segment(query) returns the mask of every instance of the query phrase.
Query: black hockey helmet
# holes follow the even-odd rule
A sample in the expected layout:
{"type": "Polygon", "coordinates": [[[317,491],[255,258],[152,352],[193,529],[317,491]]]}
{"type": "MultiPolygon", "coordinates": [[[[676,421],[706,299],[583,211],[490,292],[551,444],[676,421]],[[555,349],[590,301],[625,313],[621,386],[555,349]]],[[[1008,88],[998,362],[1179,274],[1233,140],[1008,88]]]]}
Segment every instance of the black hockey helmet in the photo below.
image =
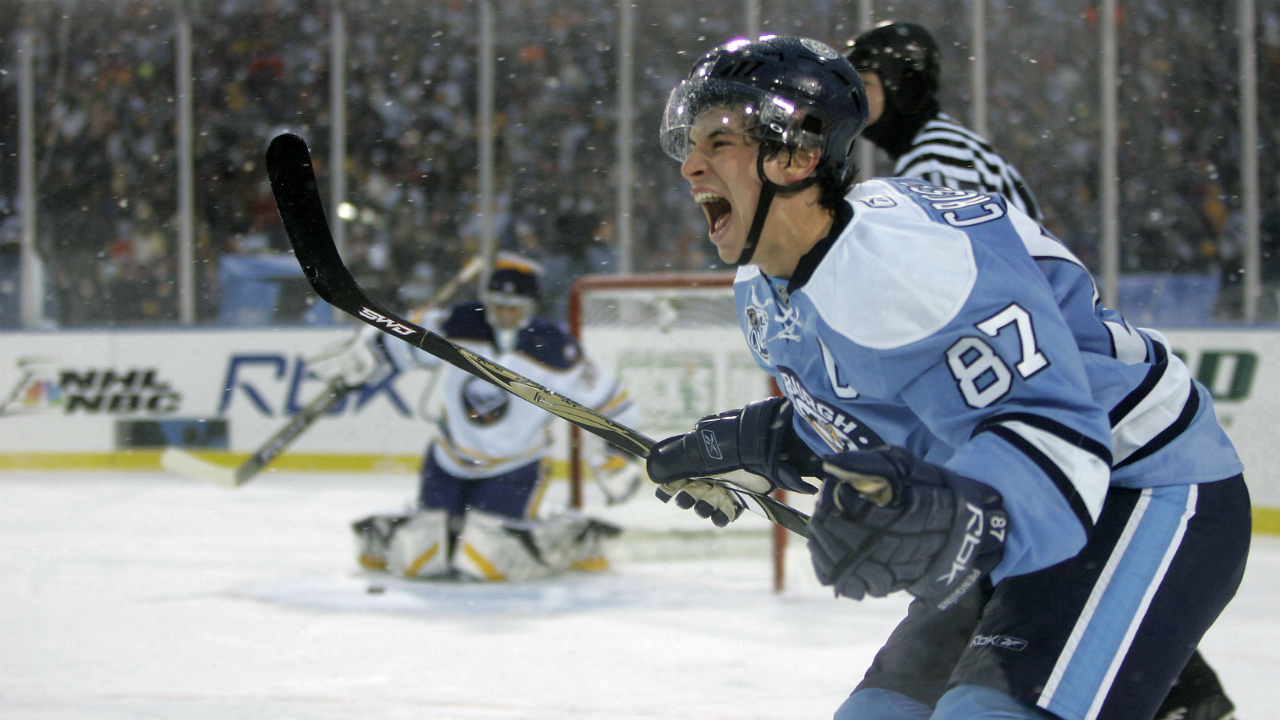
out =
{"type": "Polygon", "coordinates": [[[941,56],[936,42],[930,33],[920,25],[904,22],[886,21],[848,42],[848,59],[858,71],[875,71],[885,88],[886,98],[903,115],[912,115],[921,110],[938,93],[941,70],[941,56]]]}
{"type": "Polygon", "coordinates": [[[794,193],[818,183],[823,190],[824,204],[833,204],[849,190],[857,170],[853,157],[853,142],[867,125],[868,113],[864,87],[852,65],[831,47],[813,39],[783,36],[761,36],[758,40],[736,39],[709,51],[696,62],[687,77],[671,91],[660,131],[662,148],[671,157],[683,163],[690,153],[689,134],[699,113],[714,106],[741,110],[749,119],[748,133],[762,141],[757,170],[764,184],[754,220],[738,264],[749,262],[774,193],[794,193]],[[784,188],[766,179],[762,163],[777,150],[787,147],[809,147],[821,150],[818,166],[810,178],[784,188]]]}

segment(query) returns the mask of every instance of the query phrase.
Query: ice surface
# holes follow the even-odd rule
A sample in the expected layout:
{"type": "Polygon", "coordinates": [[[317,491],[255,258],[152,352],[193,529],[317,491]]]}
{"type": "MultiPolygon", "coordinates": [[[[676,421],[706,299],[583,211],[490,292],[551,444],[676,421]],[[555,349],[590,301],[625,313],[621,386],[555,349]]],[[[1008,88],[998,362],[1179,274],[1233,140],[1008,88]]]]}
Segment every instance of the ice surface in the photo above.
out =
{"type": "MultiPolygon", "coordinates": [[[[389,580],[355,571],[348,523],[362,515],[401,508],[413,492],[413,477],[269,474],[235,491],[220,490],[159,473],[9,473],[0,473],[0,717],[8,720],[178,718],[193,720],[336,719],[551,720],[609,718],[767,719],[831,717],[905,608],[905,598],[859,603],[835,600],[812,579],[801,544],[792,544],[787,593],[772,595],[764,525],[751,518],[732,534],[716,534],[645,494],[607,515],[634,528],[638,540],[617,548],[613,571],[520,585],[450,585],[389,580]],[[655,529],[674,514],[689,532],[656,553],[655,529]],[[671,560],[683,545],[691,560],[671,560]]],[[[1247,720],[1276,717],[1280,694],[1280,538],[1257,536],[1244,588],[1201,645],[1247,720]]]]}

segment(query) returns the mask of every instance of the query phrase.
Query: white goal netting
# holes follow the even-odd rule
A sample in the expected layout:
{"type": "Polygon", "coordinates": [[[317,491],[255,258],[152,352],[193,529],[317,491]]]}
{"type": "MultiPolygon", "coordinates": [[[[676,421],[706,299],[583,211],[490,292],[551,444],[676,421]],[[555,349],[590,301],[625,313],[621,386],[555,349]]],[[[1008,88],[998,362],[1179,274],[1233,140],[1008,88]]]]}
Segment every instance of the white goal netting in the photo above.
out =
{"type": "Polygon", "coordinates": [[[658,276],[588,278],[576,285],[571,304],[572,323],[586,352],[624,384],[637,404],[642,418],[638,429],[655,439],[688,431],[697,420],[709,414],[741,406],[772,394],[769,379],[756,365],[743,340],[733,303],[732,275],[658,276]]]}

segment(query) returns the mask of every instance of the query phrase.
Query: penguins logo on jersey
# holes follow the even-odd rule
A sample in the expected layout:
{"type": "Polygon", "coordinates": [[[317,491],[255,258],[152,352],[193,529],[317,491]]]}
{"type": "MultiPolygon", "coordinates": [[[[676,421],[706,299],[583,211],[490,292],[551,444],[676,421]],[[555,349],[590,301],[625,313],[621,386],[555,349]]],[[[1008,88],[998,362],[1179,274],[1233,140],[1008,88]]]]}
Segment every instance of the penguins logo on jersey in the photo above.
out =
{"type": "Polygon", "coordinates": [[[462,389],[462,401],[468,418],[472,423],[483,426],[491,425],[499,421],[504,417],[509,405],[509,396],[507,392],[484,380],[473,377],[465,382],[462,389]]]}
{"type": "Polygon", "coordinates": [[[773,299],[761,300],[757,287],[751,287],[751,299],[746,302],[746,342],[760,359],[768,363],[769,359],[769,313],[769,305],[773,305],[773,299]]]}
{"type": "Polygon", "coordinates": [[[756,306],[754,296],[751,304],[746,307],[745,312],[748,323],[747,339],[750,347],[764,361],[769,362],[769,352],[767,344],[768,313],[763,306],[756,306]]]}
{"type": "Polygon", "coordinates": [[[779,386],[791,402],[795,412],[807,421],[818,435],[836,452],[841,452],[871,449],[884,446],[884,441],[872,430],[862,422],[842,411],[813,397],[803,385],[797,375],[788,368],[782,367],[778,375],[779,386]]]}

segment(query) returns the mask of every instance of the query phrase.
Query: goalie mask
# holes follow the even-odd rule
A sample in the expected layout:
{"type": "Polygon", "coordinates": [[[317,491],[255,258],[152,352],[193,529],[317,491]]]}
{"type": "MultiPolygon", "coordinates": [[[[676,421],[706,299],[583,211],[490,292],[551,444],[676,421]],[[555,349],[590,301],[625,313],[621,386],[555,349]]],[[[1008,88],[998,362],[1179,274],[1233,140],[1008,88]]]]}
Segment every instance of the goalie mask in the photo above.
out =
{"type": "Polygon", "coordinates": [[[707,112],[725,113],[725,122],[740,122],[744,133],[760,142],[756,171],[763,185],[744,247],[735,264],[748,264],[756,246],[770,204],[775,193],[794,194],[816,184],[823,189],[823,204],[834,203],[849,190],[857,169],[851,158],[854,140],[867,124],[867,102],[861,81],[850,63],[825,44],[808,38],[763,36],[757,41],[738,39],[710,51],[697,61],[689,75],[672,90],[667,104],[660,133],[662,147],[668,156],[683,163],[691,152],[690,133],[700,115],[707,112]],[[812,176],[784,187],[769,181],[764,172],[764,161],[788,148],[814,148],[821,154],[812,176]]]}
{"type": "Polygon", "coordinates": [[[500,346],[505,349],[513,347],[515,334],[533,319],[539,296],[538,277],[543,269],[538,263],[505,251],[495,257],[493,269],[488,278],[481,294],[481,300],[485,308],[487,322],[493,327],[498,336],[500,346]]]}

